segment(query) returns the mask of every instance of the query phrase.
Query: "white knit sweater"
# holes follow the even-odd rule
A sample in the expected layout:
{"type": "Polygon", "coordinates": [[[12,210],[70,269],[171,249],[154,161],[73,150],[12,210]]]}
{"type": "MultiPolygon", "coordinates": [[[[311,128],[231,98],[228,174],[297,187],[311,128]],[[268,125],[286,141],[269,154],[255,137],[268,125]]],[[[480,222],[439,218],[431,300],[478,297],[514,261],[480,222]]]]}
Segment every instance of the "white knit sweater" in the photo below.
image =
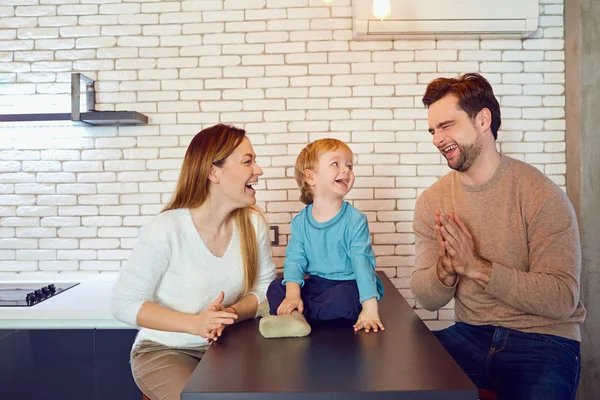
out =
{"type": "MultiPolygon", "coordinates": [[[[217,257],[210,252],[198,234],[188,208],[181,208],[161,213],[141,229],[139,239],[129,259],[123,266],[113,292],[112,305],[112,313],[118,320],[137,327],[136,317],[143,303],[149,301],[185,313],[196,314],[202,311],[223,291],[225,295],[224,306],[232,305],[241,298],[244,277],[239,234],[235,223],[231,240],[228,248],[222,257],[217,257]]],[[[262,217],[255,212],[252,219],[257,236],[259,264],[258,275],[251,293],[257,297],[259,302],[265,299],[268,286],[275,276],[275,267],[272,261],[268,228],[262,217]]],[[[141,327],[134,345],[144,340],[151,340],[171,347],[193,347],[205,345],[207,340],[199,336],[184,333],[161,331],[141,327]]]]}

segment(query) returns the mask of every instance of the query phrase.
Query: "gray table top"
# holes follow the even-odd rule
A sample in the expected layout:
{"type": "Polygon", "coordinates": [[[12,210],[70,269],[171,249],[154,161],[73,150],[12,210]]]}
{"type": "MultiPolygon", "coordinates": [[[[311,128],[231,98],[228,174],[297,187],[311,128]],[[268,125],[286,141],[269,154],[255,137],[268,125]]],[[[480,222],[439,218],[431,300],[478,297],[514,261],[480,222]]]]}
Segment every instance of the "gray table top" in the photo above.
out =
{"type": "Polygon", "coordinates": [[[362,400],[397,399],[431,399],[448,400],[477,399],[477,389],[411,308],[386,276],[379,272],[385,288],[385,294],[380,303],[380,315],[386,329],[378,333],[353,332],[352,322],[345,323],[340,321],[324,323],[314,327],[309,337],[298,338],[264,339],[258,331],[258,320],[246,321],[229,328],[218,342],[212,345],[192,375],[182,393],[182,400],[210,400],[234,398],[247,400],[270,399],[292,400],[309,398],[313,400],[328,399],[362,400]]]}

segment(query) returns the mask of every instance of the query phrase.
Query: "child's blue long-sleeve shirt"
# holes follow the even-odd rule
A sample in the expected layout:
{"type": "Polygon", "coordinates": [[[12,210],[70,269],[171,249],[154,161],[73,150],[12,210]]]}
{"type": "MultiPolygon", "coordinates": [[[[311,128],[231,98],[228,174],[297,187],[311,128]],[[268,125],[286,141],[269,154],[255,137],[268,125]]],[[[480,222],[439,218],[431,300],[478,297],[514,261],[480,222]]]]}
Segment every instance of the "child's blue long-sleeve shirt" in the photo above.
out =
{"type": "Polygon", "coordinates": [[[359,292],[360,303],[375,296],[379,300],[384,293],[383,285],[375,272],[375,258],[371,243],[371,239],[366,216],[348,203],[344,201],[340,210],[331,220],[321,223],[317,222],[312,215],[312,204],[304,208],[291,222],[291,235],[287,246],[284,267],[284,278],[282,283],[295,282],[304,286],[304,274],[313,275],[332,280],[356,280],[359,292]]]}

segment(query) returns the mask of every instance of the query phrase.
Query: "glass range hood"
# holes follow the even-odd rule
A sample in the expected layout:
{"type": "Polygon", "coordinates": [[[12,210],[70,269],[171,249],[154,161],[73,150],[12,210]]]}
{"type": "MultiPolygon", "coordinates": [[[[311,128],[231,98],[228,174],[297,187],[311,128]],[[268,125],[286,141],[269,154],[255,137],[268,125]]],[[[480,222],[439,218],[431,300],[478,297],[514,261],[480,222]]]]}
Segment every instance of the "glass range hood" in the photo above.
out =
{"type": "Polygon", "coordinates": [[[71,121],[76,124],[98,126],[115,125],[142,125],[147,124],[148,120],[147,116],[138,112],[132,111],[99,111],[95,110],[95,92],[93,80],[80,73],[71,73],[71,109],[70,113],[51,113],[9,114],[0,114],[0,123],[5,122],[29,122],[52,121],[71,121]],[[85,110],[81,112],[81,84],[85,85],[85,110]]]}

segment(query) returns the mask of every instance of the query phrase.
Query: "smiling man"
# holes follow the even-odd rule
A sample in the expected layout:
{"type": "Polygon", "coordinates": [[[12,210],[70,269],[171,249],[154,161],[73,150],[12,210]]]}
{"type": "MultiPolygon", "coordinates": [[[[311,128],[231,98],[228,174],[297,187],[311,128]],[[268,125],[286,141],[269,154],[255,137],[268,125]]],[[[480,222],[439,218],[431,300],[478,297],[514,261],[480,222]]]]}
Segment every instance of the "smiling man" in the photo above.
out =
{"type": "Polygon", "coordinates": [[[495,391],[501,399],[574,399],[580,374],[580,326],[585,317],[585,310],[579,300],[581,257],[577,220],[572,205],[562,190],[534,167],[499,153],[496,147],[497,134],[501,123],[500,106],[488,81],[479,74],[472,73],[456,78],[437,78],[428,85],[422,102],[428,109],[428,122],[434,145],[446,159],[451,171],[428,189],[417,200],[413,225],[416,236],[416,256],[411,288],[418,302],[427,310],[437,310],[455,298],[455,325],[435,333],[437,338],[479,388],[495,391]]]}

